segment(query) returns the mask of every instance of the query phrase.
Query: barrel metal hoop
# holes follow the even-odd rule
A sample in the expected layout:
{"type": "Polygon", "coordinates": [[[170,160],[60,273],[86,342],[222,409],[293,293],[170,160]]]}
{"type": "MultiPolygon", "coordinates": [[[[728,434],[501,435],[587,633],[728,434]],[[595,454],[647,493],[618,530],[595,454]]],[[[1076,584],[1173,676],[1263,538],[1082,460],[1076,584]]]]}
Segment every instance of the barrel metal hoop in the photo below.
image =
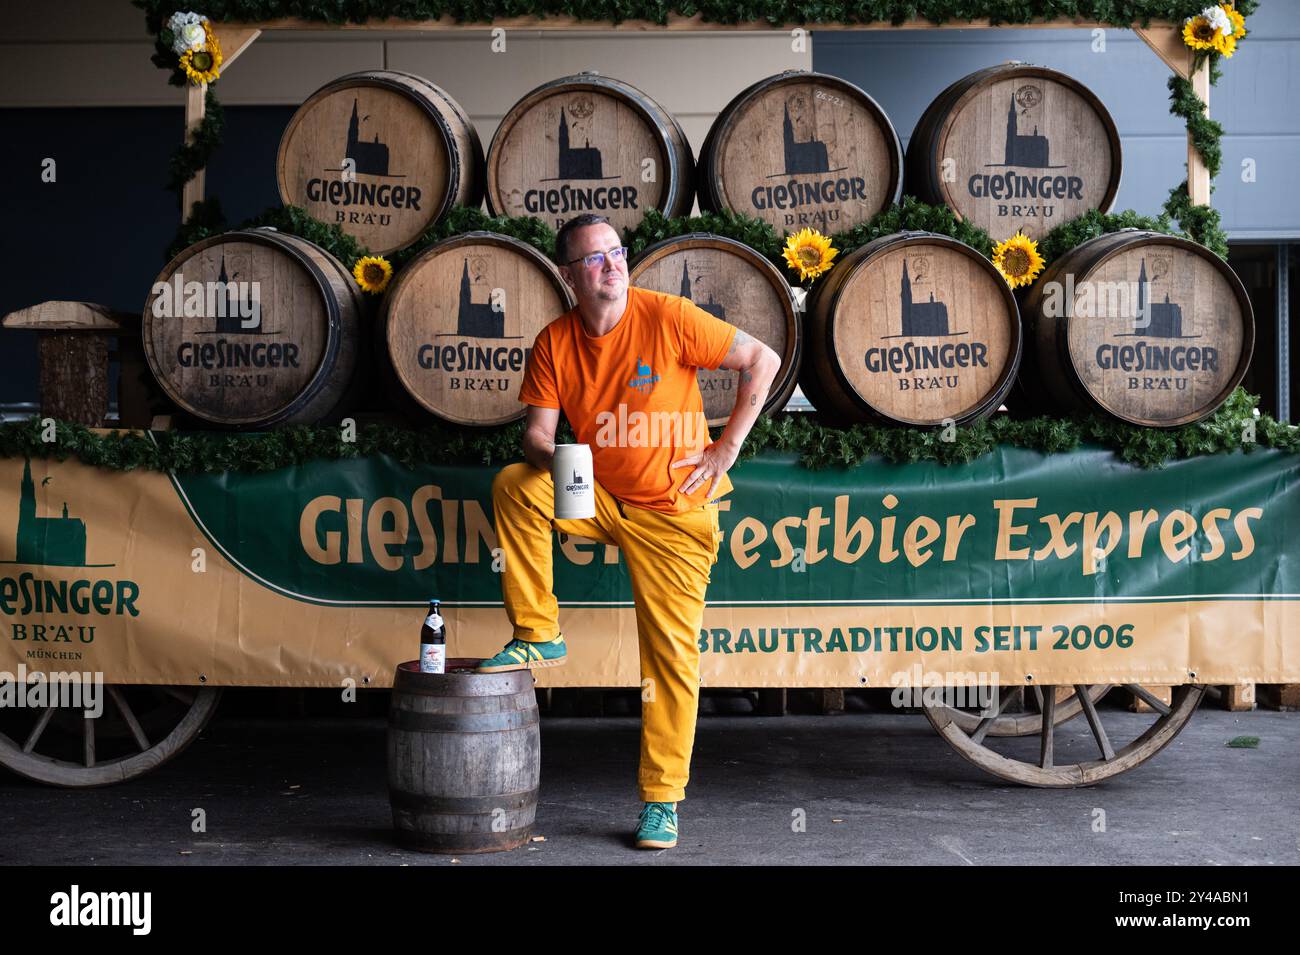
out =
{"type": "Polygon", "coordinates": [[[447,796],[418,793],[395,789],[389,791],[391,804],[396,809],[415,814],[439,813],[444,814],[490,814],[496,810],[517,811],[535,807],[538,800],[539,788],[524,791],[480,796],[447,796]]]}
{"type": "Polygon", "coordinates": [[[415,732],[460,733],[473,734],[517,730],[538,725],[538,717],[535,709],[483,714],[445,714],[423,713],[394,708],[390,710],[388,724],[390,728],[415,732]]]}

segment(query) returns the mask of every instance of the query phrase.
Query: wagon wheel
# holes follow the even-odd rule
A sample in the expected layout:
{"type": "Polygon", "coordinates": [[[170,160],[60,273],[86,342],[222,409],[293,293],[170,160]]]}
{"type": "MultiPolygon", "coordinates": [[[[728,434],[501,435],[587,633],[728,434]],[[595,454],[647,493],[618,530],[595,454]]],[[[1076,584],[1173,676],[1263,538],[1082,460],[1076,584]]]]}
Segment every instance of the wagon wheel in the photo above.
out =
{"type": "Polygon", "coordinates": [[[215,710],[220,697],[219,687],[104,685],[101,714],[97,717],[86,717],[80,708],[53,706],[38,708],[8,708],[0,713],[0,764],[27,778],[52,785],[73,788],[96,787],[139,777],[175,756],[197,737],[215,710]]]}
{"type": "MultiPolygon", "coordinates": [[[[1042,687],[1034,686],[1030,698],[1026,699],[1025,686],[1002,687],[997,698],[997,714],[986,726],[980,707],[961,708],[945,706],[954,722],[969,735],[981,731],[980,740],[985,736],[1003,737],[1035,735],[1041,733],[1043,700],[1042,687]],[[1016,712],[1023,707],[1016,704],[1029,703],[1031,699],[1037,704],[1034,712],[1016,712]]],[[[1074,687],[1069,687],[1070,695],[1064,699],[1057,699],[1055,705],[1055,725],[1059,726],[1083,712],[1081,700],[1074,687]]],[[[1088,685],[1088,696],[1094,705],[1112,688],[1112,684],[1088,685]]]]}
{"type": "Polygon", "coordinates": [[[1000,738],[996,749],[988,744],[988,732],[968,732],[959,725],[947,706],[923,706],[926,716],[938,732],[961,756],[984,770],[1009,781],[1046,788],[1067,788],[1093,784],[1132,769],[1154,756],[1182,730],[1205,694],[1205,686],[1186,684],[1173,688],[1171,704],[1164,703],[1136,683],[1124,685],[1151,707],[1153,712],[1144,717],[1133,714],[1113,714],[1124,718],[1111,720],[1111,732],[1122,731],[1127,739],[1135,722],[1155,718],[1138,736],[1116,748],[1090,695],[1083,693],[1084,685],[1074,686],[1091,733],[1074,735],[1057,748],[1055,687],[1043,689],[1043,714],[1036,740],[1011,737],[1000,738]],[[1101,758],[1084,759],[1095,748],[1101,758]]]}

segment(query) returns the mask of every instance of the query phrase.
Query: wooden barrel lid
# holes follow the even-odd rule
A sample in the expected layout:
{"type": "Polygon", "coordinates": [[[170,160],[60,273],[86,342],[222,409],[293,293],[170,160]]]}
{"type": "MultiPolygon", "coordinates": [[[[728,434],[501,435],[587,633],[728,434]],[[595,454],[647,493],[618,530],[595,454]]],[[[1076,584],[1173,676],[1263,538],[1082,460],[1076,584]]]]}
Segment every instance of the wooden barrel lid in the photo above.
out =
{"type": "Polygon", "coordinates": [[[540,329],[576,305],[556,267],[538,249],[510,237],[478,230],[453,237],[428,248],[399,272],[385,296],[383,315],[387,357],[402,388],[427,412],[456,424],[495,426],[522,418],[526,407],[517,400],[529,353],[540,329]]]}
{"type": "Polygon", "coordinates": [[[308,241],[267,229],[233,232],[206,239],[184,250],[163,268],[146,302],[141,331],[146,358],[160,386],[179,407],[204,420],[230,426],[260,426],[312,419],[303,406],[322,395],[339,395],[355,365],[357,324],[361,305],[353,282],[341,263],[308,241]]]}
{"type": "Polygon", "coordinates": [[[278,186],[283,203],[301,207],[324,223],[335,224],[377,254],[407,246],[457,203],[477,207],[481,201],[483,152],[475,128],[461,107],[444,91],[424,78],[394,70],[373,70],[349,74],[327,83],[298,108],[281,138],[277,162],[278,186]]]}
{"type": "MultiPolygon", "coordinates": [[[[782,363],[763,408],[765,413],[783,408],[795,386],[801,336],[790,288],[781,273],[758,252],[738,241],[707,233],[692,233],[663,241],[646,249],[633,264],[630,273],[632,285],[685,297],[711,314],[734,325],[770,347],[781,357],[782,363]]],[[[738,377],[737,371],[700,369],[698,376],[705,414],[711,427],[726,423],[734,407],[738,377]]]]}
{"type": "Polygon", "coordinates": [[[1047,68],[1022,64],[1006,64],[975,72],[950,86],[931,104],[918,123],[908,149],[908,189],[925,199],[946,204],[965,220],[989,232],[997,241],[1020,231],[1035,238],[1091,209],[1110,210],[1118,190],[1122,165],[1120,139],[1111,116],[1097,96],[1075,78],[1047,68]]]}
{"type": "Polygon", "coordinates": [[[1092,408],[1138,425],[1170,427],[1197,421],[1212,413],[1239,384],[1247,369],[1254,344],[1253,316],[1249,298],[1240,280],[1226,263],[1200,244],[1158,233],[1128,230],[1089,241],[1064,255],[1039,279],[1026,303],[1026,313],[1041,347],[1036,351],[1038,377],[1051,377],[1080,392],[1092,408]]]}
{"type": "Polygon", "coordinates": [[[973,249],[943,235],[912,232],[883,237],[856,250],[833,268],[830,281],[816,293],[809,312],[808,347],[824,368],[819,386],[837,396],[839,405],[869,419],[882,418],[913,425],[962,424],[994,412],[1012,383],[1021,348],[1019,313],[1009,287],[990,262],[973,249]]]}
{"type": "Polygon", "coordinates": [[[780,232],[795,232],[807,226],[826,233],[844,231],[872,217],[897,200],[901,192],[903,161],[899,138],[884,111],[864,90],[838,77],[805,71],[788,71],[751,85],[732,100],[716,119],[700,155],[700,207],[715,210],[728,209],[765,220],[780,232]]]}
{"type": "Polygon", "coordinates": [[[557,230],[566,220],[588,211],[605,216],[618,232],[638,225],[648,209],[657,209],[670,217],[689,213],[692,204],[694,160],[687,140],[675,119],[644,93],[625,82],[591,73],[583,73],[546,83],[526,95],[505,115],[493,138],[487,160],[487,200],[490,212],[515,216],[536,216],[557,230]]]}

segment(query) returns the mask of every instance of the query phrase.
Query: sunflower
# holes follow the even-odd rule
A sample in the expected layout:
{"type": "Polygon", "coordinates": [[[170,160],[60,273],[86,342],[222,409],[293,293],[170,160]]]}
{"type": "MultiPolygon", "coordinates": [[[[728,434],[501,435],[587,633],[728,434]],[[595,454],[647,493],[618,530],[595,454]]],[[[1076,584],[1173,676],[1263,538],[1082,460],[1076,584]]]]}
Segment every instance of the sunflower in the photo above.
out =
{"type": "Polygon", "coordinates": [[[1233,26],[1232,36],[1236,39],[1242,39],[1246,34],[1244,27],[1244,17],[1231,5],[1224,4],[1222,8],[1233,26]]]}
{"type": "Polygon", "coordinates": [[[783,253],[790,269],[798,271],[801,281],[815,278],[829,269],[838,251],[831,246],[831,240],[816,230],[805,228],[788,238],[783,253]]]}
{"type": "Polygon", "coordinates": [[[1214,48],[1217,31],[1207,18],[1203,15],[1198,14],[1185,20],[1183,31],[1183,38],[1186,45],[1195,50],[1209,50],[1214,48]]]}
{"type": "Polygon", "coordinates": [[[393,271],[391,264],[381,256],[364,256],[358,260],[353,269],[353,275],[360,286],[367,293],[378,294],[384,291],[390,281],[393,271]]]}
{"type": "Polygon", "coordinates": [[[206,41],[204,47],[186,51],[180,58],[180,66],[184,71],[190,82],[196,85],[215,81],[219,76],[219,70],[223,58],[219,42],[209,23],[205,20],[203,24],[206,41]]]}
{"type": "Polygon", "coordinates": [[[1216,51],[1225,57],[1230,58],[1234,55],[1237,40],[1236,35],[1231,35],[1216,31],[1213,46],[1216,51]]]}
{"type": "Polygon", "coordinates": [[[992,259],[995,266],[1012,288],[1031,284],[1044,267],[1044,260],[1037,250],[1037,243],[1019,231],[1014,236],[995,245],[992,259]]]}

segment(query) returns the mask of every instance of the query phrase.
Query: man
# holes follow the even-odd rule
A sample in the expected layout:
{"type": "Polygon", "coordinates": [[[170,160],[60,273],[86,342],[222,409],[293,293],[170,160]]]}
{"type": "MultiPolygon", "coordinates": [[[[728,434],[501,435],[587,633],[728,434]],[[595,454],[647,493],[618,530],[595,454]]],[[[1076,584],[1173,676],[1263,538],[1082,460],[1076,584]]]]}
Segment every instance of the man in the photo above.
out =
{"type": "Polygon", "coordinates": [[[697,642],[710,575],[721,539],[716,499],[733,489],[727,473],[761,409],[781,361],[773,350],[682,297],[631,287],[620,237],[603,215],[583,214],[566,222],[557,235],[557,262],[579,305],[544,327],[534,343],[519,396],[527,407],[523,447],[525,462],[504,467],[493,483],[494,522],[503,557],[503,598],[515,635],[502,651],[479,667],[480,673],[563,665],[566,652],[552,585],[552,529],[618,546],[627,565],[635,603],[643,692],[639,792],[644,803],[635,840],[641,848],[669,848],[677,844],[677,802],[684,799],[698,708],[699,651],[697,642]],[[596,515],[590,519],[555,519],[551,466],[560,411],[593,454],[596,515]],[[697,377],[699,367],[739,370],[736,405],[719,440],[710,444],[697,377]]]}

